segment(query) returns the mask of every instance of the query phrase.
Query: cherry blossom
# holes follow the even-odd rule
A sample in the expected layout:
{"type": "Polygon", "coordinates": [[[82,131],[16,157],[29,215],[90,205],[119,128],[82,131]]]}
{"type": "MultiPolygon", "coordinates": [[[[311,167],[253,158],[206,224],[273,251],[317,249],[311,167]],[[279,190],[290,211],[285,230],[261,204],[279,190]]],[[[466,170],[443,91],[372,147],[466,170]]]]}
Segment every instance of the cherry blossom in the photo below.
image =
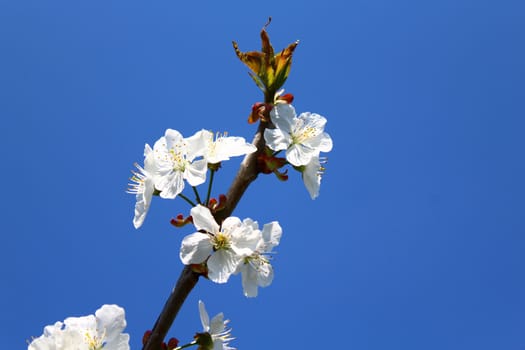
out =
{"type": "Polygon", "coordinates": [[[154,183],[155,164],[154,162],[152,148],[146,143],[144,151],[144,168],[139,165],[140,164],[134,163],[138,171],[132,171],[133,175],[130,180],[134,183],[129,184],[127,192],[136,195],[135,213],[133,221],[134,227],[138,229],[143,223],[149,209],[154,191],[155,190],[154,183]]]}
{"type": "Polygon", "coordinates": [[[204,333],[197,333],[196,338],[196,344],[200,345],[199,349],[206,350],[236,350],[228,345],[229,341],[234,340],[231,336],[231,329],[226,328],[226,327],[230,320],[224,320],[224,314],[220,313],[213,317],[210,322],[209,316],[205,308],[205,304],[199,300],[199,311],[204,333]]]}
{"type": "Polygon", "coordinates": [[[293,106],[285,103],[280,103],[275,105],[270,114],[271,119],[276,128],[274,129],[265,129],[264,136],[267,146],[274,151],[286,150],[286,158],[289,163],[295,166],[302,166],[309,163],[313,157],[317,156],[321,152],[329,152],[332,148],[332,139],[324,130],[327,119],[317,114],[308,112],[302,113],[297,117],[293,106]]]}
{"type": "Polygon", "coordinates": [[[197,231],[185,237],[182,241],[180,253],[180,260],[187,265],[204,263],[207,258],[208,278],[214,282],[219,283],[226,283],[231,275],[237,268],[244,258],[253,254],[260,238],[260,230],[254,230],[252,226],[244,224],[238,217],[229,217],[224,220],[220,226],[216,222],[209,209],[201,205],[197,205],[191,209],[191,215],[197,231]]]}
{"type": "Polygon", "coordinates": [[[244,155],[255,152],[257,149],[254,145],[247,143],[243,137],[226,136],[228,135],[226,133],[222,134],[216,133],[215,138],[213,133],[207,130],[202,130],[200,132],[205,140],[206,146],[204,157],[209,164],[217,164],[223,161],[229,160],[232,157],[244,155]]]}
{"type": "Polygon", "coordinates": [[[43,335],[32,340],[28,347],[28,350],[102,350],[129,350],[129,335],[122,332],[126,325],[124,309],[116,305],[103,305],[95,314],[81,317],[70,317],[61,322],[57,322],[53,325],[45,326],[43,335]]]}
{"type": "MultiPolygon", "coordinates": [[[[274,274],[272,265],[270,263],[270,255],[274,247],[278,245],[282,234],[282,229],[278,222],[274,221],[264,225],[262,230],[260,239],[253,254],[245,258],[243,262],[239,266],[235,273],[242,273],[242,283],[244,295],[248,297],[256,297],[258,293],[258,287],[266,287],[272,283],[274,274]]],[[[251,224],[254,230],[258,230],[258,226],[257,222],[252,221],[251,224]]],[[[245,219],[245,224],[248,224],[245,219]]]]}
{"type": "Polygon", "coordinates": [[[204,155],[206,145],[202,134],[198,132],[191,137],[185,138],[177,131],[172,129],[167,129],[164,136],[159,139],[154,145],[153,150],[156,172],[155,186],[160,192],[160,197],[165,198],[172,199],[182,192],[185,180],[192,186],[196,186],[205,182],[207,168],[205,159],[195,159],[204,155]]]}

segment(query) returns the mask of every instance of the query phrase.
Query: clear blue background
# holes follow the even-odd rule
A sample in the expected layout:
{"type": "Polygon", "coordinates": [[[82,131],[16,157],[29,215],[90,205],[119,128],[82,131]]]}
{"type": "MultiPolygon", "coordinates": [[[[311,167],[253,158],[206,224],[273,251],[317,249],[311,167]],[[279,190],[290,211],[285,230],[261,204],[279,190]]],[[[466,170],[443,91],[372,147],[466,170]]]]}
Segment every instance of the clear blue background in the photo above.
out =
{"type": "MultiPolygon", "coordinates": [[[[295,94],[296,110],[317,112],[328,118],[327,130],[335,140],[318,200],[311,201],[297,173],[292,171],[286,184],[266,175],[251,186],[234,214],[264,222],[278,219],[285,231],[274,262],[276,276],[272,287],[261,289],[258,299],[244,299],[238,275],[225,286],[201,280],[185,304],[169,335],[187,341],[200,329],[197,300],[204,300],[210,313],[224,312],[237,339],[231,344],[242,349],[525,349],[525,168],[523,155],[525,148],[525,5],[520,1],[451,0],[433,1],[185,1],[1,1],[0,5],[0,56],[1,180],[0,343],[4,349],[24,349],[26,340],[41,334],[44,326],[66,317],[91,314],[104,303],[117,303],[126,309],[132,349],[140,349],[143,331],[151,328],[183,266],[177,256],[181,239],[193,228],[175,229],[169,223],[170,218],[189,209],[184,202],[156,199],[142,229],[132,227],[134,196],[124,193],[133,162],[141,162],[144,143],[152,144],[170,127],[188,136],[203,128],[251,138],[256,127],[245,123],[251,106],[262,97],[231,48],[231,40],[237,40],[242,51],[260,49],[259,33],[268,16],[274,16],[268,31],[276,50],[300,39],[286,91],[295,94]]],[[[234,159],[219,171],[214,195],[226,192],[240,159],[234,159]]]]}

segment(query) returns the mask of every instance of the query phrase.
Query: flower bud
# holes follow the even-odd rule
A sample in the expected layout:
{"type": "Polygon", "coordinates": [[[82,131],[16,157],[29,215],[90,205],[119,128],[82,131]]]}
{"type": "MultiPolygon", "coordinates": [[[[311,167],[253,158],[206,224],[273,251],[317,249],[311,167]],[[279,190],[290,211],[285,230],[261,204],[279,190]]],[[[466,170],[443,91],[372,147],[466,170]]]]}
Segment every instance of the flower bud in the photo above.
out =
{"type": "Polygon", "coordinates": [[[218,199],[212,198],[210,199],[207,205],[208,209],[213,213],[215,213],[225,208],[227,202],[227,198],[224,194],[220,194],[219,197],[219,201],[216,200],[218,199]]]}
{"type": "Polygon", "coordinates": [[[285,83],[290,71],[293,52],[298,44],[298,41],[294,42],[277,54],[275,54],[268,35],[265,28],[270,24],[271,18],[261,31],[261,35],[262,47],[261,51],[240,52],[237,44],[234,40],[233,45],[236,54],[241,61],[251,70],[250,74],[252,78],[261,90],[268,96],[273,96],[281,87],[285,83]]]}
{"type": "Polygon", "coordinates": [[[152,333],[152,330],[147,330],[144,334],[142,339],[142,343],[144,346],[147,342],[152,333]]]}
{"type": "Polygon", "coordinates": [[[172,218],[170,221],[171,224],[176,227],[182,227],[189,223],[192,223],[193,221],[193,217],[192,219],[191,215],[186,218],[181,214],[178,214],[176,218],[172,218]]]}
{"type": "Polygon", "coordinates": [[[173,338],[170,338],[167,345],[168,349],[168,350],[172,350],[176,348],[178,346],[179,342],[179,340],[175,338],[171,337],[173,338]]]}

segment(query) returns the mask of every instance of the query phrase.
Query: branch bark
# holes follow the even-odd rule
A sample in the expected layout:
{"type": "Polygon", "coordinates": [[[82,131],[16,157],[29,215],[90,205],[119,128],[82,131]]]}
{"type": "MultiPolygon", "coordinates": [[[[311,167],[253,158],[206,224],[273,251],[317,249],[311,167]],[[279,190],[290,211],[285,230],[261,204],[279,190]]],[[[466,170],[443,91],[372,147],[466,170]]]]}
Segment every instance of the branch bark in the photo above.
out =
{"type": "MultiPolygon", "coordinates": [[[[192,270],[189,266],[185,266],[181,273],[152,330],[152,333],[142,348],[144,350],[160,350],[162,343],[185,300],[198,281],[200,275],[192,270]]],[[[252,142],[257,148],[256,152],[246,155],[242,162],[238,171],[226,195],[227,202],[225,208],[214,215],[216,221],[220,223],[232,214],[238,203],[249,186],[257,177],[259,173],[257,162],[257,158],[265,148],[264,131],[268,127],[268,122],[260,122],[256,133],[252,142]]]]}

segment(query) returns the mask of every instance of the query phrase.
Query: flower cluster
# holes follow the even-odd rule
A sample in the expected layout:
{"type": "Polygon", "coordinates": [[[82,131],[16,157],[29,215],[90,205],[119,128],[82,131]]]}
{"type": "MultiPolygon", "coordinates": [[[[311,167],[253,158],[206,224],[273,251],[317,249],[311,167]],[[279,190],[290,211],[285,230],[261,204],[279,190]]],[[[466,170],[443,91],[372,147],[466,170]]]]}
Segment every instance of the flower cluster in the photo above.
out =
{"type": "Polygon", "coordinates": [[[286,151],[286,161],[292,165],[302,173],[303,180],[308,191],[313,200],[319,195],[319,190],[322,173],[324,169],[320,164],[325,161],[320,157],[320,152],[330,152],[333,146],[332,139],[324,130],[327,120],[322,116],[311,112],[302,113],[297,117],[295,109],[291,104],[285,103],[279,103],[274,105],[270,113],[270,118],[275,127],[274,129],[265,129],[264,136],[267,147],[274,151],[286,151]]]}
{"type": "Polygon", "coordinates": [[[126,325],[124,309],[116,305],[103,305],[95,314],[81,317],[70,317],[61,322],[57,322],[53,325],[45,326],[43,335],[32,340],[28,347],[28,350],[69,350],[73,349],[80,350],[129,350],[129,335],[122,332],[126,325]]]}
{"type": "Polygon", "coordinates": [[[134,172],[127,192],[136,195],[135,215],[133,221],[135,228],[139,228],[143,223],[150,206],[153,194],[158,194],[161,198],[173,199],[180,195],[185,186],[185,182],[194,187],[205,182],[208,168],[217,169],[222,161],[230,159],[230,157],[248,154],[255,151],[256,147],[248,143],[241,137],[231,137],[217,134],[215,138],[213,133],[207,130],[202,130],[189,137],[184,138],[178,130],[167,129],[164,136],[158,139],[152,148],[146,143],[144,151],[144,167],[134,164],[138,170],[134,172]]]}
{"type": "MultiPolygon", "coordinates": [[[[147,215],[154,195],[166,199],[182,198],[192,206],[189,216],[179,215],[170,222],[178,228],[192,222],[197,231],[183,237],[179,257],[192,273],[202,275],[216,283],[226,283],[232,275],[241,274],[243,291],[245,297],[257,297],[259,287],[266,287],[272,283],[274,276],[271,260],[274,248],[279,245],[283,230],[276,220],[260,227],[257,222],[249,218],[228,217],[249,184],[260,174],[274,174],[283,181],[288,179],[287,171],[279,170],[288,164],[301,173],[305,185],[312,199],[318,197],[324,160],[320,153],[332,151],[332,139],[324,130],[327,121],[322,115],[306,112],[297,116],[293,104],[294,96],[281,90],[290,73],[293,54],[298,44],[298,40],[277,53],[271,44],[266,28],[271,18],[261,31],[262,51],[241,52],[234,41],[233,45],[236,55],[250,70],[249,74],[264,94],[264,102],[254,103],[248,119],[249,123],[261,122],[255,139],[259,149],[242,138],[201,130],[188,137],[173,129],[168,129],[152,146],[145,144],[143,166],[136,163],[127,192],[136,195],[133,223],[135,228],[141,227],[147,215]],[[214,176],[223,162],[233,157],[256,153],[245,159],[228,195],[219,195],[218,199],[210,198],[214,176]],[[206,182],[209,170],[210,174],[206,199],[202,201],[196,187],[206,182]],[[192,187],[195,195],[194,201],[182,194],[187,184],[192,187]],[[263,131],[264,143],[260,137],[263,131]],[[281,151],[286,156],[278,156],[281,151]]],[[[27,350],[129,350],[129,335],[122,332],[126,326],[124,309],[116,305],[104,305],[93,315],[70,318],[45,327],[43,335],[31,341],[27,350]]],[[[146,331],[142,339],[145,348],[179,350],[194,346],[199,350],[236,350],[228,345],[233,338],[221,312],[210,320],[203,302],[199,300],[199,310],[203,331],[195,334],[191,342],[180,346],[177,338],[171,338],[166,344],[163,340],[173,320],[167,322],[168,317],[160,317],[152,330],[146,331]]],[[[177,287],[166,304],[165,310],[174,317],[185,297],[177,294],[177,287]]]]}
{"type": "Polygon", "coordinates": [[[259,230],[258,223],[250,219],[241,220],[236,217],[228,217],[219,226],[208,208],[199,205],[191,209],[191,215],[197,231],[185,237],[181,243],[180,258],[185,265],[207,263],[207,277],[215,283],[226,283],[231,275],[241,273],[244,294],[249,297],[256,297],[258,286],[264,287],[269,285],[273,278],[273,270],[269,260],[272,249],[279,244],[282,230],[277,221],[264,225],[263,230],[259,230]]]}

